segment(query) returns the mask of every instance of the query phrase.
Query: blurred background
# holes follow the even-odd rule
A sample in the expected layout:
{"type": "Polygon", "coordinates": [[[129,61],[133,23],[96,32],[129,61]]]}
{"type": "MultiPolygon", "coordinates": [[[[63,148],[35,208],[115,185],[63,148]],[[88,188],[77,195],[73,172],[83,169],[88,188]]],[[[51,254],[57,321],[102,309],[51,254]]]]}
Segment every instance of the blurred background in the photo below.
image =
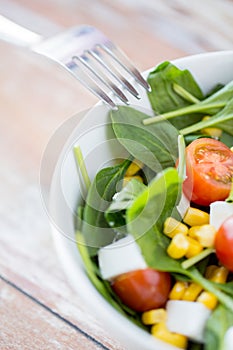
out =
{"type": "Polygon", "coordinates": [[[1,194],[0,213],[0,349],[99,349],[99,343],[104,344],[104,349],[122,349],[113,340],[108,338],[101,326],[87,314],[79,298],[68,285],[59,264],[50,234],[49,222],[41,201],[39,181],[41,160],[46,146],[56,129],[73,115],[85,110],[98,101],[75,80],[56,64],[30,50],[30,45],[39,40],[52,36],[68,27],[85,24],[93,25],[100,29],[125,51],[138,68],[142,71],[154,66],[162,61],[204,52],[233,49],[233,0],[197,0],[193,1],[175,0],[0,0],[0,137],[1,143],[0,190],[1,194]],[[31,30],[34,34],[19,28],[15,23],[31,30]]]}

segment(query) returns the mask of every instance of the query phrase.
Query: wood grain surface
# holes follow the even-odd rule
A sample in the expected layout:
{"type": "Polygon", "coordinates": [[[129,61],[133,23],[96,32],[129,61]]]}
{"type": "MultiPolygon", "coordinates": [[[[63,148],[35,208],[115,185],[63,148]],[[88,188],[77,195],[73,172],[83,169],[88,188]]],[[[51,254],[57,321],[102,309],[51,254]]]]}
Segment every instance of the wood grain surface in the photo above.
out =
{"type": "MultiPolygon", "coordinates": [[[[42,204],[39,179],[41,161],[45,148],[56,129],[71,116],[92,106],[98,100],[57,65],[25,48],[1,40],[1,27],[0,29],[0,136],[1,144],[0,191],[1,195],[0,210],[0,346],[1,350],[87,349],[123,350],[124,346],[119,344],[107,334],[103,326],[89,314],[79,297],[68,284],[55,251],[50,233],[49,221],[42,204]]],[[[92,0],[88,2],[83,0],[52,0],[44,1],[34,0],[0,1],[0,9],[2,14],[37,31],[44,36],[50,36],[66,27],[83,24],[91,24],[101,29],[121,47],[142,71],[166,59],[170,60],[191,53],[232,48],[233,42],[229,29],[232,24],[233,12],[232,1],[195,1],[195,7],[189,8],[186,1],[160,1],[92,0]]]]}

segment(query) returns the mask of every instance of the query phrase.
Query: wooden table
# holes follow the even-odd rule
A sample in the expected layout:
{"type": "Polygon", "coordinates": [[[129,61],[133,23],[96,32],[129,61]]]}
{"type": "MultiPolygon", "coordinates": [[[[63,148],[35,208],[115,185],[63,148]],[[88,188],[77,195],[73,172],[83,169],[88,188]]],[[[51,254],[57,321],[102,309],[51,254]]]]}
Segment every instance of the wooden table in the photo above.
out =
{"type": "MultiPolygon", "coordinates": [[[[34,350],[57,349],[103,349],[120,350],[124,348],[109,336],[102,325],[87,312],[79,297],[68,284],[55,251],[50,233],[49,221],[41,201],[39,180],[40,164],[45,147],[58,126],[73,115],[92,106],[98,100],[55,64],[25,49],[0,40],[0,116],[1,126],[0,130],[1,150],[0,187],[1,191],[0,226],[0,349],[34,350]]],[[[174,1],[172,7],[169,1],[158,0],[153,2],[142,1],[80,0],[55,1],[25,0],[14,1],[0,1],[1,12],[15,20],[25,21],[32,27],[37,27],[43,35],[51,35],[61,28],[86,23],[94,25],[101,29],[124,49],[140,70],[144,70],[166,59],[170,60],[187,54],[213,50],[232,49],[233,43],[232,34],[233,14],[232,0],[196,1],[191,10],[184,1],[174,1]]]]}

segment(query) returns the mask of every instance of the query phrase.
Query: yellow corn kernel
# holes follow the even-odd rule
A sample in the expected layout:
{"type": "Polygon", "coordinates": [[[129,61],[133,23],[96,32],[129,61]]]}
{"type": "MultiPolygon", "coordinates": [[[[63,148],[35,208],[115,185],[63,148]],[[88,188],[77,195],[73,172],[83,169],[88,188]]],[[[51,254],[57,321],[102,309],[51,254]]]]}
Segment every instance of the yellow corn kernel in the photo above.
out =
{"type": "Polygon", "coordinates": [[[188,283],[186,282],[181,281],[177,281],[174,285],[169,294],[169,299],[174,300],[181,300],[184,294],[187,287],[188,287],[188,283]]]}
{"type": "Polygon", "coordinates": [[[216,269],[218,269],[218,266],[216,265],[211,265],[207,266],[205,273],[205,277],[208,279],[210,279],[216,269]]]}
{"type": "MultiPolygon", "coordinates": [[[[208,266],[205,273],[205,277],[210,280],[217,283],[225,283],[227,279],[229,271],[223,266],[219,267],[215,265],[212,265],[208,266]]],[[[215,295],[209,292],[205,291],[204,291],[198,296],[197,301],[202,303],[208,308],[212,310],[217,306],[218,301],[215,295]]]]}
{"type": "Polygon", "coordinates": [[[229,271],[223,266],[216,268],[212,273],[209,278],[209,280],[210,280],[217,283],[225,283],[227,279],[229,271]]]}
{"type": "Polygon", "coordinates": [[[187,253],[184,255],[188,258],[190,258],[198,254],[203,250],[203,246],[195,239],[190,237],[187,237],[189,243],[189,247],[187,253]]]}
{"type": "Polygon", "coordinates": [[[147,311],[142,314],[142,322],[146,325],[151,325],[162,322],[166,322],[166,316],[167,318],[166,310],[162,308],[158,308],[160,309],[155,309],[147,311]]]}
{"type": "Polygon", "coordinates": [[[203,289],[199,284],[195,283],[190,283],[190,284],[186,290],[185,291],[183,295],[182,300],[191,301],[195,301],[203,289]]]}
{"type": "Polygon", "coordinates": [[[136,174],[137,172],[143,168],[144,164],[140,161],[135,159],[130,165],[127,170],[125,174],[126,177],[132,176],[136,174]]]}
{"type": "Polygon", "coordinates": [[[197,302],[199,302],[203,304],[208,308],[212,310],[215,308],[218,302],[218,300],[216,296],[212,293],[205,291],[203,291],[199,296],[197,299],[197,302]]]}
{"type": "Polygon", "coordinates": [[[229,148],[231,149],[230,150],[233,152],[233,146],[229,148]]]}
{"type": "Polygon", "coordinates": [[[190,237],[195,238],[202,246],[206,248],[213,247],[214,245],[215,238],[216,234],[217,231],[216,231],[215,227],[209,224],[204,224],[206,225],[197,226],[193,226],[189,229],[188,233],[190,237]]]}
{"type": "Polygon", "coordinates": [[[216,139],[220,138],[222,134],[222,130],[219,128],[207,127],[209,128],[205,128],[201,130],[203,134],[205,134],[211,136],[211,137],[216,139]]]}
{"type": "MultiPolygon", "coordinates": [[[[222,130],[218,128],[212,127],[208,127],[201,130],[202,133],[210,136],[214,138],[219,138],[222,134],[222,130]]],[[[203,120],[208,120],[210,117],[211,116],[206,116],[201,120],[205,121],[203,120]]]]}
{"type": "Polygon", "coordinates": [[[171,217],[169,217],[165,220],[164,224],[164,228],[163,230],[164,234],[171,238],[173,238],[176,234],[181,233],[185,235],[188,233],[188,228],[186,225],[171,217]]]}
{"type": "Polygon", "coordinates": [[[180,348],[185,349],[186,349],[187,345],[187,337],[183,335],[175,333],[170,332],[167,328],[165,323],[163,322],[162,322],[152,326],[151,331],[152,335],[158,338],[163,341],[173,345],[180,348]]]}
{"type": "Polygon", "coordinates": [[[209,214],[199,209],[191,207],[189,207],[184,218],[183,219],[184,223],[188,224],[190,226],[197,226],[202,225],[209,224],[209,214]]]}
{"type": "Polygon", "coordinates": [[[197,255],[198,254],[203,250],[203,246],[196,240],[190,237],[187,237],[189,245],[189,247],[186,253],[185,254],[186,257],[189,258],[190,258],[197,255]]]}
{"type": "Polygon", "coordinates": [[[172,239],[167,249],[167,254],[171,257],[175,259],[179,259],[183,257],[187,252],[189,248],[190,243],[189,245],[188,237],[180,233],[178,234],[176,234],[172,239]]]}
{"type": "Polygon", "coordinates": [[[143,180],[141,176],[130,176],[128,177],[124,177],[123,182],[123,187],[127,185],[127,184],[130,180],[135,179],[143,183],[143,180]]]}

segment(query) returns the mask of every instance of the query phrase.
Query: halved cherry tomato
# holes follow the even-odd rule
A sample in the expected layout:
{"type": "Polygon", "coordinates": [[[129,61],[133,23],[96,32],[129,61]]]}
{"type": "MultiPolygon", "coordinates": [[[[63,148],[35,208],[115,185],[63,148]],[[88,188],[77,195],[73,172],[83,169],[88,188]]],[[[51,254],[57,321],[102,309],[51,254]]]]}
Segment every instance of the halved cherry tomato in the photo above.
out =
{"type": "Polygon", "coordinates": [[[168,296],[171,286],[171,278],[169,273],[165,272],[158,271],[154,269],[150,268],[145,269],[132,271],[121,275],[114,280],[112,284],[112,288],[122,301],[125,304],[132,309],[139,312],[143,312],[151,309],[158,308],[164,306],[168,298],[168,296]]]}
{"type": "Polygon", "coordinates": [[[186,149],[186,168],[187,178],[184,182],[184,192],[189,199],[193,202],[200,205],[206,206],[215,201],[226,199],[229,194],[231,186],[231,181],[233,174],[233,153],[226,145],[219,141],[209,138],[200,138],[192,142],[186,149]]]}
{"type": "Polygon", "coordinates": [[[233,215],[232,215],[223,222],[218,231],[215,238],[215,244],[216,254],[220,262],[229,270],[233,272],[233,215]]]}

